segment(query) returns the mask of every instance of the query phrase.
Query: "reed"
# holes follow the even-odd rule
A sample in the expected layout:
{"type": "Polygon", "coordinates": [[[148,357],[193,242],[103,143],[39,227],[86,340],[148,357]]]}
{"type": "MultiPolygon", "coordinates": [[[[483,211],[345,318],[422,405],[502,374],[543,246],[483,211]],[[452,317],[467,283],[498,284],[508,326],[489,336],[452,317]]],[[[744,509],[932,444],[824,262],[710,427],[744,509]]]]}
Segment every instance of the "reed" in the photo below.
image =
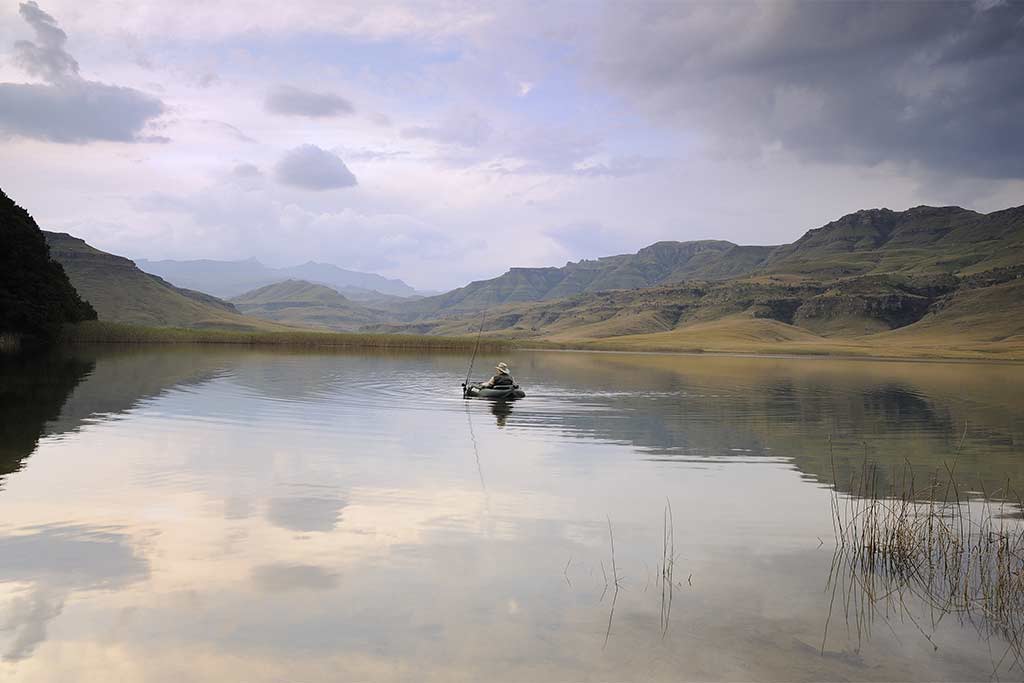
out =
{"type": "Polygon", "coordinates": [[[880,485],[880,468],[866,457],[859,471],[851,475],[847,496],[842,496],[833,488],[832,509],[836,539],[836,549],[828,582],[832,595],[829,620],[839,597],[848,627],[861,639],[870,635],[874,618],[896,615],[913,623],[917,630],[937,649],[933,636],[938,622],[950,615],[974,626],[984,637],[999,636],[1007,647],[994,663],[994,676],[1008,658],[1014,667],[1024,665],[1024,526],[1020,515],[1024,505],[1009,484],[997,491],[982,490],[966,498],[955,475],[958,454],[921,484],[908,464],[888,478],[889,486],[880,485]],[[914,612],[914,604],[924,606],[924,612],[914,612]]]}
{"type": "Polygon", "coordinates": [[[672,604],[675,586],[674,573],[676,558],[674,544],[674,519],[670,501],[666,498],[666,504],[663,514],[663,547],[660,567],[661,597],[661,622],[662,638],[666,636],[670,625],[672,604]]]}
{"type": "Polygon", "coordinates": [[[21,338],[19,335],[12,333],[0,333],[0,353],[13,353],[18,351],[21,347],[21,338]]]}
{"type": "MultiPolygon", "coordinates": [[[[97,321],[65,327],[62,341],[69,344],[225,344],[306,348],[342,348],[409,349],[466,351],[472,350],[476,342],[476,338],[419,335],[343,333],[308,331],[237,331],[213,329],[154,328],[97,321]]],[[[511,349],[511,344],[505,341],[484,339],[481,343],[481,350],[499,351],[511,349]]]]}

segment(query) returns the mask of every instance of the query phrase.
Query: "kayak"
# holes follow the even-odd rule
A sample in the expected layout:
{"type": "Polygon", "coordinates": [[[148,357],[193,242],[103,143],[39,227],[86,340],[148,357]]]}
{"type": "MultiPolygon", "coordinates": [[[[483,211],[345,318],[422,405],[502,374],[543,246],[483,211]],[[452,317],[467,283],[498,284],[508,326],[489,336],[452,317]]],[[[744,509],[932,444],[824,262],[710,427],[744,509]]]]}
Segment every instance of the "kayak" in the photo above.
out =
{"type": "Polygon", "coordinates": [[[465,390],[464,397],[468,398],[509,399],[525,398],[526,394],[517,384],[510,385],[502,387],[488,388],[484,388],[476,384],[470,384],[465,390]]]}

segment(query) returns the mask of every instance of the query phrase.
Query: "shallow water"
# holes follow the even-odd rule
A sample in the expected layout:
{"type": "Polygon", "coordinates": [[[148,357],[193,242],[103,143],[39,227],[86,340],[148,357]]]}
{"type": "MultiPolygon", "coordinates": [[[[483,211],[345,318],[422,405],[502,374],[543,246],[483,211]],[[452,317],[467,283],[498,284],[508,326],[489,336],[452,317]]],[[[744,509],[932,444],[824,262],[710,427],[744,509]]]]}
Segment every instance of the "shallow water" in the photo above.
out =
{"type": "Polygon", "coordinates": [[[949,462],[963,440],[956,471],[964,491],[1024,490],[1024,370],[1022,366],[543,352],[518,352],[507,359],[529,396],[514,405],[461,400],[458,390],[467,359],[459,355],[301,353],[172,348],[88,351],[69,357],[0,362],[0,679],[24,681],[621,680],[988,680],[996,666],[1003,680],[1023,677],[999,636],[952,616],[938,620],[912,601],[867,615],[837,603],[828,587],[834,545],[830,487],[835,477],[841,494],[866,457],[888,469],[910,465],[922,478],[949,462]],[[667,504],[671,504],[675,561],[672,584],[660,580],[667,504]]]}

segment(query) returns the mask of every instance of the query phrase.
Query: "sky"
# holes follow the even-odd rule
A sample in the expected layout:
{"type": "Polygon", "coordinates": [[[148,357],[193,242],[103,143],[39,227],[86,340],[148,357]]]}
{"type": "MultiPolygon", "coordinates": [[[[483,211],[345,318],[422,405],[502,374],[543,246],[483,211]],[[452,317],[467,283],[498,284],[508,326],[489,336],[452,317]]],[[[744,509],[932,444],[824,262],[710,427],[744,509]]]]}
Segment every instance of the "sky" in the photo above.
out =
{"type": "Polygon", "coordinates": [[[442,290],[500,274],[512,266],[548,266],[639,249],[658,240],[724,239],[743,244],[780,244],[857,209],[955,204],[986,212],[1024,203],[1024,3],[993,0],[957,3],[913,2],[398,2],[146,0],[3,0],[0,4],[0,188],[32,213],[43,229],[70,232],[99,248],[134,259],[258,259],[276,267],[313,260],[400,278],[420,289],[442,290]]]}

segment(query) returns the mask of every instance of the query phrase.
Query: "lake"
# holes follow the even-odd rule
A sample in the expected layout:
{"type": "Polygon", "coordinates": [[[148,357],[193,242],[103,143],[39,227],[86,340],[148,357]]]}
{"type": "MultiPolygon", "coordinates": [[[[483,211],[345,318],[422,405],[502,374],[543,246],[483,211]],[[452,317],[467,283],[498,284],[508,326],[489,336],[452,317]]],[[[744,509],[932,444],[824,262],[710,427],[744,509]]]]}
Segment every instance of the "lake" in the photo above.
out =
{"type": "MultiPolygon", "coordinates": [[[[984,616],[939,615],[915,594],[869,600],[834,575],[834,480],[842,501],[858,492],[848,483],[868,458],[884,478],[910,467],[922,480],[953,462],[963,498],[1024,487],[1024,365],[551,352],[521,352],[477,359],[477,378],[505,359],[529,395],[515,404],[462,399],[459,390],[469,360],[463,355],[380,353],[296,353],[197,347],[98,349],[29,360],[0,359],[0,679],[24,681],[388,681],[978,680],[1022,678],[1010,635],[986,625],[984,616]]],[[[1009,525],[1021,523],[1018,504],[998,508],[1009,525]]]]}

